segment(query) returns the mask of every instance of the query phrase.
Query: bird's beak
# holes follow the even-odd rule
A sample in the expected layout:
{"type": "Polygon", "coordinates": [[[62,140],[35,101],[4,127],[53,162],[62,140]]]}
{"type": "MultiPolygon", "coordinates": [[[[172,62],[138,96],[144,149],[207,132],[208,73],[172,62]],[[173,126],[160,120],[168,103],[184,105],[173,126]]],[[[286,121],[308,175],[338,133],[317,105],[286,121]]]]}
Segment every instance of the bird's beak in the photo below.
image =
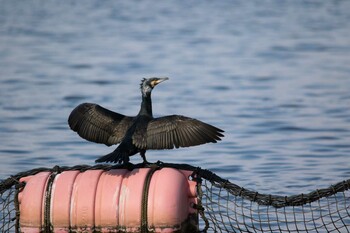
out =
{"type": "Polygon", "coordinates": [[[154,86],[160,83],[169,79],[168,77],[163,77],[165,78],[157,78],[159,79],[154,82],[154,86]]]}

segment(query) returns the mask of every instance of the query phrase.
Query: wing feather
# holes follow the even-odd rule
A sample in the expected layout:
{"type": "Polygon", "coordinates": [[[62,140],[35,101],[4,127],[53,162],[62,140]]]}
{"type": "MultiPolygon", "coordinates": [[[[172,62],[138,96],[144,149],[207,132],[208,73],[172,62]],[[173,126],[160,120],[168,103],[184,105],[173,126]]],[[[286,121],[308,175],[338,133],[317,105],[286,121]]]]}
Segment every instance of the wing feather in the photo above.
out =
{"type": "Polygon", "coordinates": [[[147,145],[146,149],[169,149],[183,147],[187,147],[194,146],[211,142],[214,143],[220,140],[224,135],[222,134],[224,131],[211,125],[192,118],[187,117],[178,115],[167,116],[153,119],[148,123],[147,130],[147,145]]]}
{"type": "Polygon", "coordinates": [[[71,129],[79,134],[83,138],[92,142],[101,143],[105,144],[109,146],[120,143],[124,136],[126,132],[133,122],[134,117],[130,117],[111,111],[96,104],[90,103],[83,103],[76,107],[71,113],[68,119],[68,123],[71,129]]]}

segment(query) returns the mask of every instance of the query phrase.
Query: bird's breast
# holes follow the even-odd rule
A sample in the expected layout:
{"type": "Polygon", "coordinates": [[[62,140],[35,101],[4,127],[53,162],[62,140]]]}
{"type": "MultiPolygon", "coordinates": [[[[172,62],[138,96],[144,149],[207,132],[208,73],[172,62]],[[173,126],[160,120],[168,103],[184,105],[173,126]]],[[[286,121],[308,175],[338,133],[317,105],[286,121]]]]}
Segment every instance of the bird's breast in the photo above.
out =
{"type": "Polygon", "coordinates": [[[143,118],[138,119],[135,124],[135,129],[132,136],[133,144],[137,147],[141,149],[145,149],[147,146],[147,130],[148,124],[151,120],[151,118],[141,117],[143,118]]]}

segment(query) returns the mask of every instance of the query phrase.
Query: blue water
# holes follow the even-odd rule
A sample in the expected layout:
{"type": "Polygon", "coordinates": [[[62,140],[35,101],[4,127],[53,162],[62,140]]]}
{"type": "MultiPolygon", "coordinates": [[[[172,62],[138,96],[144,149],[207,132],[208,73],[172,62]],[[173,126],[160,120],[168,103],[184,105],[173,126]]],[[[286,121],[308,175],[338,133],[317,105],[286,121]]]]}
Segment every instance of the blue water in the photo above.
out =
{"type": "MultiPolygon", "coordinates": [[[[85,141],[69,129],[67,122],[68,115],[75,106],[83,102],[93,102],[115,111],[128,115],[136,115],[140,104],[139,83],[142,77],[167,76],[171,79],[157,86],[152,95],[154,115],[181,114],[202,120],[225,130],[225,139],[220,143],[168,151],[147,151],[148,160],[181,163],[187,163],[209,169],[239,185],[265,193],[292,194],[314,190],[350,178],[350,1],[184,1],[164,2],[142,1],[104,1],[92,0],[81,3],[74,1],[34,1],[0,0],[0,179],[32,168],[59,165],[93,164],[96,158],[113,150],[103,145],[85,141]]],[[[137,163],[142,161],[139,156],[134,156],[130,161],[137,163]]]]}

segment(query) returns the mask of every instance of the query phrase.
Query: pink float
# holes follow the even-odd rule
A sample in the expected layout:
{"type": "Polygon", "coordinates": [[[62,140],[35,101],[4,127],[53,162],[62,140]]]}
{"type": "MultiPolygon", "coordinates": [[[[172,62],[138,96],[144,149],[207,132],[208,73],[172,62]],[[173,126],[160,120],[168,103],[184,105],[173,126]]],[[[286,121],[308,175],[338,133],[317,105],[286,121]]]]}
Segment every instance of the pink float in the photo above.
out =
{"type": "Polygon", "coordinates": [[[104,232],[139,232],[146,229],[153,232],[192,232],[198,230],[198,216],[193,204],[197,204],[196,182],[188,179],[192,172],[170,168],[163,168],[159,170],[152,170],[148,168],[141,168],[130,171],[125,169],[113,169],[108,171],[100,170],[89,170],[84,172],[76,171],[67,171],[57,174],[42,172],[35,175],[22,178],[20,182],[26,182],[24,189],[19,193],[20,215],[20,222],[21,232],[38,233],[49,229],[53,232],[91,232],[95,231],[104,232]]]}

